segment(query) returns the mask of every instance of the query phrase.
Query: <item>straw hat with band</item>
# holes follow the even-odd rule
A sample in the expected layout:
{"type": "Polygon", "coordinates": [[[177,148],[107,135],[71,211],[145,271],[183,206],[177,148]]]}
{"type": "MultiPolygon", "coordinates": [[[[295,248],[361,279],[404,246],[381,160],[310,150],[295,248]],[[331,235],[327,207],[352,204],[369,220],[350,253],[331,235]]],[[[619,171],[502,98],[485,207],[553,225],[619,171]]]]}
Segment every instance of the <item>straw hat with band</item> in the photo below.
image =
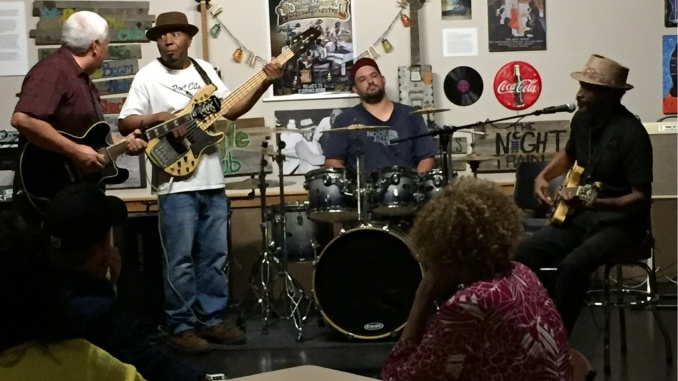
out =
{"type": "Polygon", "coordinates": [[[146,32],[146,37],[151,41],[156,41],[161,36],[166,33],[176,31],[180,31],[185,33],[191,37],[195,36],[199,30],[197,26],[188,23],[187,16],[181,12],[166,12],[158,15],[154,27],[150,29],[146,32]]]}
{"type": "Polygon", "coordinates": [[[593,53],[590,57],[583,70],[579,72],[575,72],[571,73],[571,77],[578,81],[600,86],[623,90],[629,90],[633,88],[631,84],[626,83],[629,71],[629,69],[610,59],[593,53]]]}

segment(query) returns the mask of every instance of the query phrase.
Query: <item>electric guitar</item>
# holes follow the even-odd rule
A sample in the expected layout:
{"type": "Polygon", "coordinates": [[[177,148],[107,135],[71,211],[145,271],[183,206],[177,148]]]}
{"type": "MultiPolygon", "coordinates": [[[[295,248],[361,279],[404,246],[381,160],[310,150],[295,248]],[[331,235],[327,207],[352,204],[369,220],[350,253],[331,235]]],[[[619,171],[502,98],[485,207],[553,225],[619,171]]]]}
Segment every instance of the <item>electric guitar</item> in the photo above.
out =
{"type": "Polygon", "coordinates": [[[111,145],[109,124],[103,122],[98,122],[93,125],[80,137],[59,131],[61,134],[76,143],[89,146],[105,157],[105,165],[101,172],[83,174],[71,159],[54,152],[41,148],[31,143],[25,144],[20,155],[18,169],[21,189],[26,195],[30,203],[38,212],[43,213],[51,198],[63,189],[72,184],[85,182],[94,184],[99,186],[105,184],[118,184],[126,181],[129,176],[128,170],[116,166],[115,159],[126,152],[126,139],[111,145]]]}
{"type": "MultiPolygon", "coordinates": [[[[175,113],[177,117],[154,127],[149,128],[144,132],[144,136],[148,143],[145,153],[153,164],[171,176],[184,177],[191,175],[197,166],[204,151],[208,148],[220,142],[224,137],[224,133],[208,131],[214,122],[229,111],[231,107],[240,101],[254,89],[259,87],[267,78],[264,71],[260,71],[223,99],[219,99],[212,94],[216,91],[216,86],[208,85],[200,89],[192,98],[185,108],[175,113]],[[175,138],[169,131],[183,125],[187,126],[187,132],[182,138],[175,138]]],[[[282,66],[296,54],[304,50],[320,36],[320,32],[314,28],[310,28],[297,37],[289,47],[271,61],[282,66]]]]}
{"type": "Polygon", "coordinates": [[[563,223],[571,212],[570,207],[562,199],[561,192],[571,192],[574,196],[579,198],[585,205],[591,205],[595,200],[602,185],[600,182],[580,186],[581,176],[584,171],[584,167],[579,166],[576,161],[573,166],[567,173],[559,190],[556,194],[554,201],[554,207],[549,218],[551,224],[559,225],[563,223]]]}
{"type": "Polygon", "coordinates": [[[410,36],[411,66],[398,66],[399,94],[400,102],[418,109],[425,108],[434,108],[432,65],[421,65],[420,53],[419,16],[419,9],[422,7],[425,0],[408,0],[410,7],[410,36]]]}

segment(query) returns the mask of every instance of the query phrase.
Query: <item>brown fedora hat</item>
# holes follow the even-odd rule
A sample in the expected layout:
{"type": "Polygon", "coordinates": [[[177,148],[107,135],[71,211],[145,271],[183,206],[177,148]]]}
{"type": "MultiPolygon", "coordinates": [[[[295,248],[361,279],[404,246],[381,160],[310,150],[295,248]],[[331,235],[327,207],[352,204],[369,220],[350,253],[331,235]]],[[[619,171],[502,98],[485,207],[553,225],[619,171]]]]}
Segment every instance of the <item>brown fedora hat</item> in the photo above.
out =
{"type": "Polygon", "coordinates": [[[156,41],[159,37],[165,33],[175,31],[181,31],[193,37],[200,30],[196,26],[188,23],[187,16],[181,12],[168,12],[159,14],[155,22],[155,26],[150,29],[146,32],[146,37],[151,41],[156,41]]]}
{"type": "Polygon", "coordinates": [[[610,59],[593,53],[590,57],[583,70],[579,72],[575,72],[571,73],[571,77],[578,81],[601,86],[625,90],[629,90],[634,87],[626,82],[629,73],[629,69],[610,59]]]}

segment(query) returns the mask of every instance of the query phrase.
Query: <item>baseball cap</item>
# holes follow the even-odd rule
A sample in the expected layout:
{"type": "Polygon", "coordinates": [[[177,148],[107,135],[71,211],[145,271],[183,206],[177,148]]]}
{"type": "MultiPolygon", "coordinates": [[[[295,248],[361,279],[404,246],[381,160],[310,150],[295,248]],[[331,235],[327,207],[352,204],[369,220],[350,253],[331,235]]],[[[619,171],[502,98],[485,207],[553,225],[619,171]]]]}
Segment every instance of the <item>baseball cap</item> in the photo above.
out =
{"type": "Polygon", "coordinates": [[[84,249],[95,245],[107,234],[113,226],[122,225],[127,219],[127,210],[125,204],[120,198],[112,196],[106,196],[104,192],[95,185],[88,183],[80,183],[65,188],[51,199],[44,218],[43,227],[48,236],[50,244],[54,249],[69,250],[75,250],[84,249]]]}
{"type": "Polygon", "coordinates": [[[380,70],[376,62],[372,59],[368,57],[364,57],[355,61],[349,72],[349,80],[352,86],[355,82],[355,76],[358,70],[365,66],[371,66],[375,68],[379,74],[381,74],[380,70]]]}

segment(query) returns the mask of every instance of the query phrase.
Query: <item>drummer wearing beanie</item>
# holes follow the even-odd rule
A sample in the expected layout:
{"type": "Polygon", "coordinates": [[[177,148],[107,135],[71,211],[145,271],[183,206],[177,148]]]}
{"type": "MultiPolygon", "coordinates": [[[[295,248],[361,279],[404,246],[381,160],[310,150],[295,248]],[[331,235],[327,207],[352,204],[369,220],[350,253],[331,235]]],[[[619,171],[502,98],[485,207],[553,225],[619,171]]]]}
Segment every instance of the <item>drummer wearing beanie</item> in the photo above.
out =
{"type": "Polygon", "coordinates": [[[364,156],[362,169],[364,173],[385,167],[398,166],[412,168],[421,173],[433,169],[436,146],[430,137],[415,139],[391,145],[391,140],[426,133],[428,129],[421,115],[412,114],[415,108],[389,100],[385,92],[385,80],[377,64],[373,59],[364,57],[357,60],[349,71],[349,79],[352,85],[352,91],[360,97],[360,103],[337,116],[331,128],[345,127],[355,123],[371,126],[384,126],[388,128],[378,130],[331,134],[323,147],[326,167],[356,169],[357,149],[356,144],[361,145],[360,150],[364,156]]]}

